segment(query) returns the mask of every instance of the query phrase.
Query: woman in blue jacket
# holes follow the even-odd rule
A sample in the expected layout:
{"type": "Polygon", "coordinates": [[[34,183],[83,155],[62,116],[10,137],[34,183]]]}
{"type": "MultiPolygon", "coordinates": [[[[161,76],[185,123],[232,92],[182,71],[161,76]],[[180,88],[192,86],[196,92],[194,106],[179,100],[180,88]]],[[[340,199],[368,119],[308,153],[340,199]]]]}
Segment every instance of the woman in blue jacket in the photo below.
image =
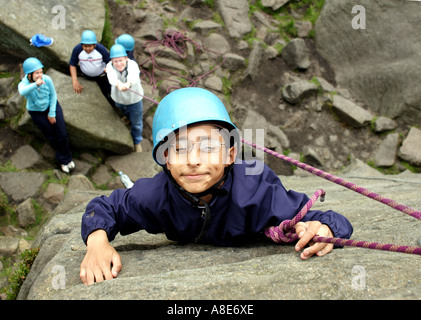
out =
{"type": "MultiPolygon", "coordinates": [[[[248,164],[236,158],[239,147],[239,132],[231,120],[222,102],[211,92],[198,88],[183,88],[168,94],[160,103],[155,113],[153,123],[153,159],[165,169],[152,178],[138,179],[131,189],[116,189],[109,197],[103,196],[93,199],[87,206],[82,219],[82,237],[87,245],[87,252],[80,268],[80,277],[83,283],[90,284],[116,277],[121,268],[121,259],[116,250],[109,244],[119,231],[123,236],[143,229],[150,233],[165,233],[168,239],[181,242],[207,243],[222,246],[236,246],[246,244],[263,236],[266,228],[279,225],[282,221],[293,218],[310,199],[304,194],[285,189],[280,180],[272,170],[262,163],[248,164]]],[[[314,210],[308,212],[295,228],[299,238],[294,250],[300,251],[309,244],[300,255],[303,260],[315,255],[322,256],[330,252],[334,246],[330,244],[309,242],[316,234],[329,237],[349,238],[352,233],[352,226],[346,218],[333,211],[325,212],[314,210]]]]}
{"type": "Polygon", "coordinates": [[[25,76],[21,81],[18,86],[19,93],[26,98],[27,102],[26,107],[33,121],[50,143],[56,152],[55,159],[60,164],[63,172],[69,173],[75,166],[72,160],[72,154],[69,145],[67,133],[61,107],[57,99],[57,95],[51,77],[43,74],[43,64],[36,58],[31,57],[25,60],[23,64],[23,68],[25,76]]]}

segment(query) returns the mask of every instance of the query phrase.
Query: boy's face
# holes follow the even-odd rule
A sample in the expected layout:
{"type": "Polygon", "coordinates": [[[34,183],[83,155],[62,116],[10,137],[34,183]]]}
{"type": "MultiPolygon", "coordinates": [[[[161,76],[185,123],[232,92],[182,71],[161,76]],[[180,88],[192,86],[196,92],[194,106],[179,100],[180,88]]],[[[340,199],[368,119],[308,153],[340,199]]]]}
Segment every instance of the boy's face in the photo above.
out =
{"type": "Polygon", "coordinates": [[[231,164],[235,161],[236,151],[234,147],[225,146],[223,137],[215,126],[206,124],[199,124],[180,131],[170,143],[170,147],[166,155],[167,168],[171,171],[171,175],[182,188],[193,194],[202,192],[208,189],[218,182],[223,176],[225,167],[231,164]]]}
{"type": "Polygon", "coordinates": [[[110,59],[112,60],[113,67],[114,66],[118,71],[122,72],[125,68],[127,63],[127,57],[119,57],[117,58],[110,59]]]}
{"type": "Polygon", "coordinates": [[[89,54],[95,49],[95,45],[93,44],[82,44],[82,47],[85,52],[89,54]]]}

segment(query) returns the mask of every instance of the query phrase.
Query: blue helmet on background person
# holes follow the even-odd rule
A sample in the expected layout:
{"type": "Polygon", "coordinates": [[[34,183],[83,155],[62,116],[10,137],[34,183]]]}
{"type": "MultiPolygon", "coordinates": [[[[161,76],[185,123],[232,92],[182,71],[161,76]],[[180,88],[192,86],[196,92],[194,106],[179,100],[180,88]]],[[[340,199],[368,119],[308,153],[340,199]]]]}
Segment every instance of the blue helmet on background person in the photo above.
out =
{"type": "Polygon", "coordinates": [[[153,126],[152,130],[153,140],[153,158],[160,166],[164,165],[162,155],[157,154],[158,147],[165,142],[170,134],[175,133],[182,127],[203,122],[211,122],[219,125],[228,130],[234,139],[234,143],[239,145],[239,132],[235,125],[233,124],[225,107],[221,100],[213,93],[205,89],[194,87],[189,87],[173,91],[162,99],[158,106],[153,119],[153,126]]]}
{"type": "Polygon", "coordinates": [[[112,46],[110,50],[110,57],[111,59],[120,57],[124,57],[128,55],[127,54],[125,47],[119,44],[116,44],[112,46]]]}
{"type": "Polygon", "coordinates": [[[97,38],[95,33],[91,30],[86,30],[82,33],[81,38],[81,44],[97,44],[97,38]]]}
{"type": "Polygon", "coordinates": [[[41,62],[37,58],[31,57],[25,60],[23,64],[23,70],[26,75],[29,74],[30,74],[37,70],[44,68],[44,67],[41,62]]]}
{"type": "Polygon", "coordinates": [[[135,45],[135,41],[133,37],[131,35],[127,34],[122,34],[115,40],[115,44],[119,44],[124,46],[126,50],[126,51],[130,51],[134,50],[135,45]]]}

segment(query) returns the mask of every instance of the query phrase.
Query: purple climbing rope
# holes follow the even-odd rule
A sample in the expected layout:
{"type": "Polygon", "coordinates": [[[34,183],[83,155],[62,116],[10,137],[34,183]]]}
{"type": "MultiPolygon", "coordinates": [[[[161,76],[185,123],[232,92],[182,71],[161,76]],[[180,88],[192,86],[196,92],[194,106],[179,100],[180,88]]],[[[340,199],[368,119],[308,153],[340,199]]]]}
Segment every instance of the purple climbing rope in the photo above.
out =
{"type": "MultiPolygon", "coordinates": [[[[144,44],[145,49],[149,52],[150,57],[139,65],[144,65],[150,62],[152,65],[152,72],[150,73],[143,71],[141,73],[149,77],[153,89],[157,89],[157,82],[155,78],[155,70],[157,69],[176,76],[188,82],[187,87],[195,87],[201,79],[203,79],[225,63],[226,59],[225,55],[221,53],[205,47],[192,39],[183,32],[175,30],[171,30],[165,33],[159,31],[156,33],[162,33],[162,37],[157,34],[157,38],[162,40],[150,41],[146,41],[144,44]],[[188,55],[187,43],[190,43],[196,52],[202,52],[207,51],[221,57],[222,59],[220,63],[210,70],[199,76],[195,79],[187,77],[164,68],[159,65],[156,59],[164,50],[166,48],[170,48],[182,59],[186,59],[188,55]]],[[[167,88],[167,91],[187,86],[186,84],[174,79],[168,78],[167,80],[177,83],[179,85],[167,88]]]]}
{"type": "Polygon", "coordinates": [[[255,148],[263,151],[276,157],[280,159],[288,162],[302,169],[315,175],[342,186],[354,191],[365,196],[380,202],[411,216],[421,221],[421,212],[404,205],[400,204],[393,200],[382,196],[370,191],[355,184],[313,167],[307,164],[298,161],[273,151],[269,149],[255,144],[249,141],[242,139],[242,142],[255,148]]]}
{"type": "Polygon", "coordinates": [[[137,95],[141,96],[141,97],[146,99],[152,102],[153,103],[158,105],[159,103],[159,102],[153,99],[139,93],[129,88],[127,90],[137,95]]]}
{"type": "MultiPolygon", "coordinates": [[[[288,162],[304,170],[335,183],[387,205],[395,209],[403,212],[421,221],[421,212],[406,206],[398,203],[392,199],[386,198],[357,185],[306,164],[280,154],[273,151],[267,148],[259,146],[249,141],[242,139],[242,142],[255,148],[261,150],[278,158],[288,162]]],[[[322,202],[326,193],[320,188],[310,199],[307,203],[292,220],[285,220],[278,226],[269,227],[265,231],[265,235],[269,238],[278,243],[290,243],[298,240],[298,236],[295,232],[295,226],[304,216],[320,196],[322,202]]],[[[360,241],[345,239],[316,236],[311,239],[315,242],[320,242],[343,246],[360,247],[370,249],[398,252],[421,255],[421,247],[409,246],[400,246],[392,244],[384,244],[376,242],[360,241]]]]}
{"type": "MultiPolygon", "coordinates": [[[[320,196],[322,202],[324,199],[325,191],[321,189],[318,189],[296,216],[291,220],[285,220],[278,226],[274,226],[270,227],[265,230],[265,235],[273,241],[279,243],[290,243],[298,240],[298,235],[296,234],[295,225],[301,220],[320,196]]],[[[312,240],[315,242],[320,242],[343,246],[359,247],[369,249],[388,251],[421,255],[421,247],[409,246],[401,246],[393,244],[384,244],[376,242],[361,241],[329,237],[324,237],[316,235],[312,240]]]]}

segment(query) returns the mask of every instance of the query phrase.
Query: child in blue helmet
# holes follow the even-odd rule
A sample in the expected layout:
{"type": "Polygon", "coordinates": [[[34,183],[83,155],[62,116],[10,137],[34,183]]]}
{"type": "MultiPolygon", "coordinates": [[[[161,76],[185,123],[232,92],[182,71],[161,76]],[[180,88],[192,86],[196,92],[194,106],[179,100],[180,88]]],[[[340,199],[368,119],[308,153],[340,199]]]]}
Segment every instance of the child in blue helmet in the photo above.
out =
{"type": "Polygon", "coordinates": [[[139,152],[143,151],[141,146],[143,127],[143,90],[140,78],[140,71],[138,65],[135,61],[128,59],[126,48],[119,44],[112,45],[110,52],[111,61],[106,66],[108,80],[111,85],[111,96],[117,108],[118,108],[130,119],[131,125],[131,133],[134,145],[134,151],[139,152]]]}
{"type": "Polygon", "coordinates": [[[91,30],[85,30],[81,36],[81,42],[77,45],[73,49],[69,63],[70,73],[72,80],[73,88],[75,93],[80,94],[82,93],[83,88],[78,79],[78,65],[83,75],[86,79],[96,81],[102,93],[113,107],[114,103],[110,96],[111,90],[110,84],[108,82],[105,71],[106,65],[110,60],[110,56],[108,50],[101,44],[97,42],[96,34],[91,30]]]}
{"type": "Polygon", "coordinates": [[[122,34],[115,40],[115,44],[119,44],[123,46],[125,49],[127,53],[127,57],[132,60],[136,61],[134,56],[135,40],[131,35],[127,34],[122,34]]]}
{"type": "MultiPolygon", "coordinates": [[[[109,197],[103,196],[93,199],[87,206],[82,219],[82,237],[87,245],[87,252],[80,266],[80,277],[83,283],[90,284],[116,277],[122,268],[120,256],[110,243],[118,232],[124,235],[143,229],[150,233],[165,233],[168,239],[180,242],[207,243],[222,246],[235,246],[242,245],[263,237],[264,231],[267,227],[278,225],[284,220],[292,219],[310,199],[304,194],[285,189],[278,176],[262,162],[262,171],[252,173],[257,163],[249,164],[236,158],[239,145],[239,132],[231,120],[222,102],[211,92],[197,88],[183,88],[168,94],[160,103],[155,113],[153,123],[153,159],[165,169],[152,178],[138,179],[132,188],[115,190],[109,197]]],[[[352,226],[346,218],[336,212],[312,210],[295,226],[299,239],[295,247],[297,251],[304,249],[300,256],[304,260],[314,255],[322,256],[333,250],[333,245],[322,243],[309,243],[316,234],[329,237],[349,238],[352,233],[352,226]]]]}
{"type": "Polygon", "coordinates": [[[23,69],[25,76],[18,85],[18,92],[25,97],[27,101],[26,107],[33,121],[50,143],[54,149],[56,154],[55,159],[61,166],[63,172],[69,173],[75,166],[72,160],[72,154],[69,145],[67,133],[61,107],[57,99],[57,95],[55,89],[52,79],[47,75],[43,74],[44,65],[36,58],[31,57],[25,60],[23,64],[23,69]]]}

